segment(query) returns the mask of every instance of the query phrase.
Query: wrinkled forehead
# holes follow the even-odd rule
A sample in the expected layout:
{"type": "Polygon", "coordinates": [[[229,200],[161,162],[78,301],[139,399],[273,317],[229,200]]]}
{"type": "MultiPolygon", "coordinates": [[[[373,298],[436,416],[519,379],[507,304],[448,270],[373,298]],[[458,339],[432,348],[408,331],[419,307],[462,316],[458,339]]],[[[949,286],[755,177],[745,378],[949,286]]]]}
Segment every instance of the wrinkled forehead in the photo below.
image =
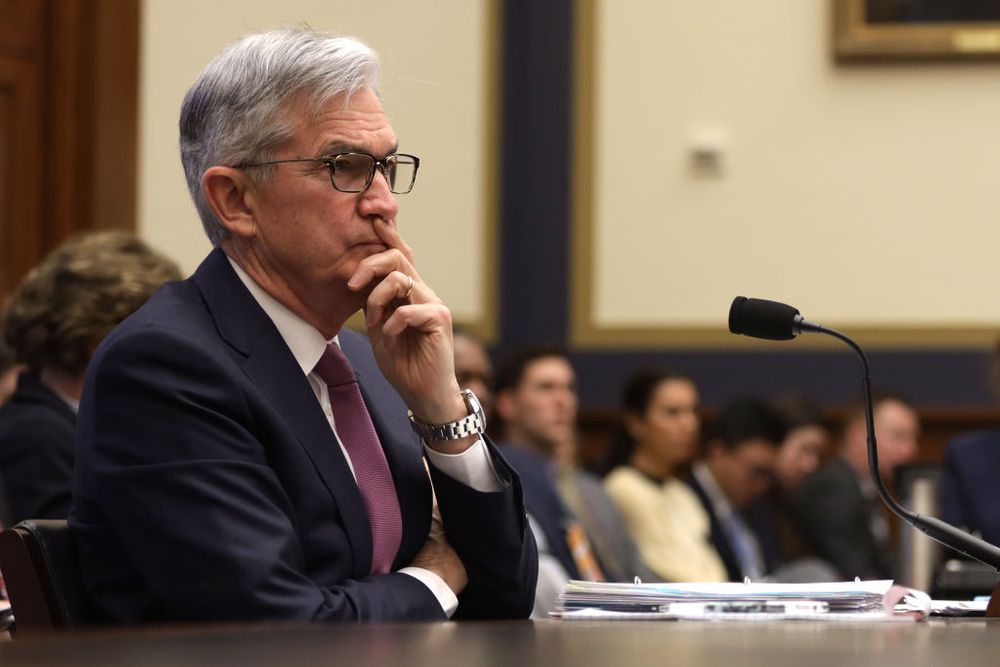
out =
{"type": "Polygon", "coordinates": [[[311,143],[311,148],[325,153],[358,151],[371,153],[380,158],[382,153],[394,152],[397,146],[396,136],[380,100],[372,88],[363,88],[352,93],[342,92],[325,98],[324,102],[316,104],[312,93],[304,93],[291,100],[279,114],[277,122],[288,127],[288,140],[311,143]]]}

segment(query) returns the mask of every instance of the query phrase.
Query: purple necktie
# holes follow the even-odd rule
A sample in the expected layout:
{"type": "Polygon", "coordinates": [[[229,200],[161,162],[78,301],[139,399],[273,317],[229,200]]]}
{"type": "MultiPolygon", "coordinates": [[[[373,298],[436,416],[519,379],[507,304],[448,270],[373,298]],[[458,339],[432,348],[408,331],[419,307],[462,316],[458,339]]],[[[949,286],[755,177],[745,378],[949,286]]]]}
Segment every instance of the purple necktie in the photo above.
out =
{"type": "Polygon", "coordinates": [[[373,550],[370,574],[385,574],[389,572],[400,545],[402,533],[400,509],[391,473],[368,411],[363,401],[354,371],[349,361],[336,344],[329,343],[314,371],[327,383],[337,434],[351,460],[357,482],[364,501],[371,527],[373,550]]]}

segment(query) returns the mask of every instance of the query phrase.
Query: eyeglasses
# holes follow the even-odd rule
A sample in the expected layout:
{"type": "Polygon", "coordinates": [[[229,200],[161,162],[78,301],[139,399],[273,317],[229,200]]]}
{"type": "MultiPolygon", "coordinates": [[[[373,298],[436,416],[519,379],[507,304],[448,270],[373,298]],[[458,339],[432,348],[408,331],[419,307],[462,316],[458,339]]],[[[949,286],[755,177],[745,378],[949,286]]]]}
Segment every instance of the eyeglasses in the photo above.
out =
{"type": "Polygon", "coordinates": [[[236,165],[235,168],[261,167],[277,164],[305,162],[319,162],[324,164],[329,170],[333,187],[340,192],[351,193],[361,193],[370,188],[377,167],[388,182],[390,191],[395,194],[406,194],[412,190],[420,162],[418,157],[407,154],[391,154],[380,160],[369,154],[357,152],[347,152],[323,157],[278,160],[236,165]]]}

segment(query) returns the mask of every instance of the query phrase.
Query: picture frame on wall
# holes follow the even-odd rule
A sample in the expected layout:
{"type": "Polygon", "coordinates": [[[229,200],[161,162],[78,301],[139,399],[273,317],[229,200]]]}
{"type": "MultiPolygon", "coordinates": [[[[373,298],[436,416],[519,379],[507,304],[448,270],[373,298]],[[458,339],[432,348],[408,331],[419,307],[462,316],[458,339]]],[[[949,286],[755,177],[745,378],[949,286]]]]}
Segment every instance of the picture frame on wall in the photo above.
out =
{"type": "Polygon", "coordinates": [[[831,0],[833,8],[833,49],[835,58],[839,61],[926,59],[951,60],[977,60],[1000,59],[1000,0],[831,0]]]}

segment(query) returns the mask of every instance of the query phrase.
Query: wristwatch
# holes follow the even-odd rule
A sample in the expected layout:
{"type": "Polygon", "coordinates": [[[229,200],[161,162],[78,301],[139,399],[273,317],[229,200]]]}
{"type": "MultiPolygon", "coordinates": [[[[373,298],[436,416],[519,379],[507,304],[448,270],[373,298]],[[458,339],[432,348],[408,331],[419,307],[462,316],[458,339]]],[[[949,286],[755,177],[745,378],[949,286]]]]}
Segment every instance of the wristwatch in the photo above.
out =
{"type": "Polygon", "coordinates": [[[483,408],[479,400],[471,390],[465,389],[460,392],[470,412],[468,416],[453,422],[439,425],[433,425],[422,422],[413,415],[412,411],[408,411],[409,418],[413,429],[425,442],[456,440],[469,436],[484,433],[486,428],[486,420],[483,408]]]}

